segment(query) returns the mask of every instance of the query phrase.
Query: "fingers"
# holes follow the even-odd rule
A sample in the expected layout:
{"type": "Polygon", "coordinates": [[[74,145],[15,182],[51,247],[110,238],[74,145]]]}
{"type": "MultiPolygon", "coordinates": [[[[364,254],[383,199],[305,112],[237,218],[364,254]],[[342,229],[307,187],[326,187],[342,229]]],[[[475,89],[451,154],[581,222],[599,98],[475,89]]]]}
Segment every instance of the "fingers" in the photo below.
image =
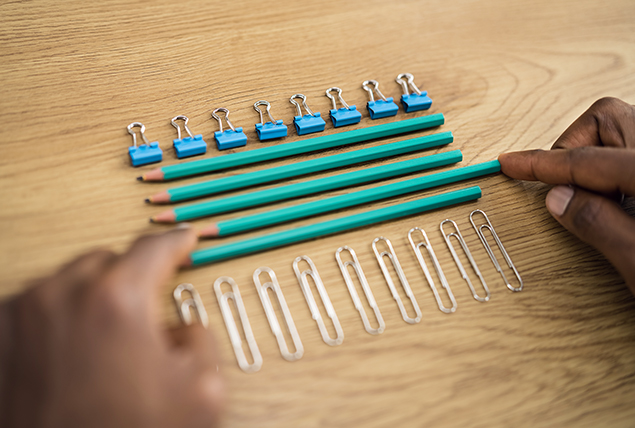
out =
{"type": "Polygon", "coordinates": [[[570,125],[554,144],[551,148],[563,148],[567,149],[590,146],[625,147],[635,148],[635,107],[616,98],[605,97],[597,101],[575,121],[570,125]]]}
{"type": "Polygon", "coordinates": [[[507,153],[499,156],[502,172],[512,178],[524,180],[537,180],[550,184],[563,184],[579,186],[595,192],[606,193],[619,193],[631,196],[635,195],[635,150],[601,147],[583,147],[569,150],[554,150],[550,151],[536,150],[507,153]]]}
{"type": "Polygon", "coordinates": [[[546,204],[549,211],[564,227],[584,241],[595,247],[604,254],[625,279],[631,289],[635,294],[635,219],[626,214],[617,203],[598,195],[586,191],[576,187],[562,186],[556,186],[547,195],[546,204]]]}
{"type": "Polygon", "coordinates": [[[114,292],[122,293],[130,297],[137,297],[149,302],[156,297],[156,289],[166,283],[169,278],[175,274],[176,270],[186,262],[189,254],[195,247],[197,240],[195,232],[189,229],[176,229],[163,234],[145,236],[137,240],[125,254],[121,256],[107,282],[107,287],[112,287],[114,292]]]}

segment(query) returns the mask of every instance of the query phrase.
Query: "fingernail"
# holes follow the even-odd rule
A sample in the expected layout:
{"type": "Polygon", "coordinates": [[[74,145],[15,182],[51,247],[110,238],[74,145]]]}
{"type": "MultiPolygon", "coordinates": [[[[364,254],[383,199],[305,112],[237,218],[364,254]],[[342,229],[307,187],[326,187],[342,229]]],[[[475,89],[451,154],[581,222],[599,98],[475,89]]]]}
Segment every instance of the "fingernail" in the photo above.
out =
{"type": "Polygon", "coordinates": [[[566,210],[574,194],[574,189],[568,186],[560,185],[555,187],[547,194],[546,201],[546,205],[548,209],[553,215],[558,216],[562,216],[566,210]]]}
{"type": "Polygon", "coordinates": [[[193,226],[189,223],[185,222],[181,223],[179,223],[176,227],[176,229],[191,229],[192,227],[193,226]]]}

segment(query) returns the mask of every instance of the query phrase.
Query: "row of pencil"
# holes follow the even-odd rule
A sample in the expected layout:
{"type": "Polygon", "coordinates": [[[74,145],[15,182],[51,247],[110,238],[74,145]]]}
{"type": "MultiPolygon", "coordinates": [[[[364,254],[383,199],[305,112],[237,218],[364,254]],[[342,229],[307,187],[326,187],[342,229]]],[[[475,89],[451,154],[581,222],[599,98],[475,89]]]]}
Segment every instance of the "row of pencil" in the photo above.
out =
{"type": "MultiPolygon", "coordinates": [[[[213,286],[239,367],[247,373],[258,372],[263,362],[237,283],[230,277],[219,277],[213,286]],[[228,300],[233,300],[243,331],[241,335],[228,300]],[[251,364],[246,356],[242,336],[246,339],[251,356],[251,364]],[[226,284],[231,287],[231,291],[223,292],[222,287],[226,284]]],[[[304,355],[304,348],[277,278],[273,270],[268,267],[260,267],[253,272],[253,280],[273,334],[276,338],[282,357],[288,361],[296,361],[304,355]],[[292,352],[283,332],[283,328],[287,330],[293,343],[292,352]],[[273,292],[276,304],[272,304],[269,289],[273,292]],[[282,324],[274,306],[282,313],[282,324]]],[[[305,255],[295,258],[293,268],[307,304],[325,343],[331,346],[343,344],[344,332],[324,284],[313,261],[305,255]],[[330,335],[316,301],[310,282],[314,284],[326,312],[332,323],[335,337],[330,335]]],[[[365,330],[372,335],[379,335],[385,331],[386,325],[357,255],[353,249],[343,245],[335,251],[335,257],[354,305],[359,314],[365,330]],[[366,301],[374,313],[375,320],[371,322],[361,302],[356,283],[360,284],[366,301]]],[[[422,320],[422,312],[390,240],[384,237],[377,237],[372,242],[372,248],[384,278],[405,322],[415,324],[422,320]],[[393,279],[395,273],[402,292],[410,301],[414,314],[408,312],[393,279]]],[[[440,310],[447,314],[454,313],[458,306],[456,299],[425,231],[417,226],[408,231],[407,238],[440,310]],[[435,283],[425,260],[426,256],[432,264],[439,282],[435,283]],[[438,285],[447,295],[442,297],[438,285]],[[443,300],[451,302],[446,305],[443,300]]],[[[476,301],[485,302],[490,300],[491,292],[455,221],[447,219],[441,222],[439,227],[456,265],[476,301]],[[478,292],[465,269],[451,240],[458,241],[468,260],[473,272],[481,282],[478,292]]],[[[482,210],[473,210],[468,218],[492,262],[509,290],[519,293],[523,288],[523,281],[488,217],[482,210]],[[492,235],[508,267],[515,275],[518,286],[514,287],[508,279],[484,235],[484,229],[492,235]],[[475,220],[475,216],[482,216],[483,220],[475,220]]],[[[173,295],[180,316],[185,325],[193,322],[192,309],[204,327],[208,326],[208,315],[200,296],[192,284],[180,284],[175,289],[173,295]],[[183,298],[183,292],[189,293],[189,297],[183,298]]]]}

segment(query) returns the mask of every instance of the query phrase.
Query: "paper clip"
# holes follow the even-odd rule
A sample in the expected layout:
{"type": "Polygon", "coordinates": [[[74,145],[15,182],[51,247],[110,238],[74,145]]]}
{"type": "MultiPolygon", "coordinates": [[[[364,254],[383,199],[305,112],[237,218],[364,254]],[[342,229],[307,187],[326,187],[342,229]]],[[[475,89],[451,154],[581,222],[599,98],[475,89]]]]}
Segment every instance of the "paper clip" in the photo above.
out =
{"type": "Polygon", "coordinates": [[[244,304],[241,297],[238,287],[234,280],[230,277],[223,276],[218,278],[215,282],[213,286],[231,342],[239,366],[245,373],[250,373],[257,372],[262,366],[263,360],[258,347],[251,328],[244,304]],[[228,300],[233,300],[239,316],[247,343],[253,359],[253,363],[249,364],[242,346],[242,340],[240,335],[230,306],[228,300]],[[224,283],[230,284],[232,290],[223,294],[221,288],[224,283]]]}
{"type": "Polygon", "coordinates": [[[378,237],[373,240],[372,245],[373,250],[386,282],[391,292],[393,298],[396,302],[398,306],[404,321],[410,324],[414,324],[420,322],[422,315],[419,306],[407,280],[404,272],[399,262],[391,242],[388,238],[378,237]],[[383,257],[388,257],[392,263],[393,267],[397,274],[403,289],[406,295],[410,300],[416,314],[416,318],[411,318],[408,314],[398,293],[387,266],[383,257]],[[376,244],[380,241],[384,241],[388,248],[388,251],[379,252],[376,244]]]}
{"type": "Polygon", "coordinates": [[[207,328],[209,323],[207,312],[200,296],[198,292],[192,284],[188,283],[181,283],[173,290],[173,298],[177,307],[178,312],[184,325],[191,325],[193,321],[191,311],[193,310],[196,314],[199,320],[204,327],[207,328]],[[190,297],[184,300],[181,294],[185,291],[189,292],[190,297]]]}
{"type": "Polygon", "coordinates": [[[244,133],[242,127],[236,128],[235,129],[229,119],[229,110],[225,108],[217,108],[212,112],[212,116],[219,122],[219,131],[214,132],[214,135],[217,145],[218,150],[223,150],[232,148],[245,146],[247,142],[247,137],[244,133]],[[224,131],[221,117],[217,115],[217,112],[221,112],[225,113],[225,120],[230,128],[224,131]]]}
{"type": "Polygon", "coordinates": [[[313,318],[316,322],[324,342],[331,346],[336,346],[341,344],[344,339],[344,334],[336,313],[315,265],[308,256],[304,255],[296,258],[293,263],[293,268],[313,318]],[[326,310],[327,314],[332,321],[336,332],[336,339],[330,337],[310,287],[307,276],[310,276],[313,280],[326,310]],[[304,260],[310,268],[300,272],[299,263],[304,260]]]}
{"type": "Polygon", "coordinates": [[[302,135],[324,131],[325,127],[325,121],[321,117],[321,112],[313,113],[312,111],[308,106],[306,102],[306,96],[302,94],[295,94],[290,98],[290,102],[297,108],[297,116],[294,117],[294,124],[298,135],[302,135]],[[303,116],[300,105],[294,98],[300,98],[307,114],[303,116]]]}
{"type": "Polygon", "coordinates": [[[490,291],[485,281],[483,276],[478,268],[474,259],[466,244],[464,239],[461,234],[457,224],[453,220],[445,219],[440,224],[440,229],[446,243],[461,274],[463,279],[466,281],[475,299],[480,302],[487,302],[490,298],[490,291]],[[480,297],[477,293],[467,273],[456,252],[450,239],[453,237],[459,242],[465,253],[475,273],[479,277],[484,290],[486,291],[486,297],[480,297]],[[445,223],[452,223],[456,231],[448,234],[446,234],[443,227],[445,223]]]}
{"type": "Polygon", "coordinates": [[[452,313],[456,311],[457,307],[457,303],[433,249],[424,230],[418,227],[414,227],[408,233],[408,239],[417,258],[420,266],[434,295],[440,310],[445,313],[452,313]],[[421,247],[423,247],[427,250],[436,271],[438,277],[441,283],[442,288],[445,289],[453,306],[449,308],[444,305],[436,286],[428,269],[421,251],[421,247]],[[416,244],[414,243],[413,235],[415,231],[420,231],[424,240],[416,244]]]}
{"type": "Polygon", "coordinates": [[[282,357],[288,361],[294,361],[300,359],[303,355],[303,346],[293,320],[280,286],[274,271],[268,267],[258,267],[253,274],[253,280],[272,331],[276,338],[282,357]],[[292,339],[295,349],[294,353],[290,352],[278,320],[268,292],[268,288],[273,291],[277,299],[285,321],[287,329],[292,339]],[[263,272],[268,273],[270,280],[263,285],[260,280],[260,276],[263,272]]]}
{"type": "Polygon", "coordinates": [[[383,333],[385,329],[385,323],[378,307],[371,289],[361,267],[359,260],[354,250],[347,246],[336,249],[335,256],[355,307],[358,311],[363,322],[364,328],[369,334],[376,335],[383,333]],[[347,266],[352,266],[360,282],[369,305],[373,310],[378,323],[378,328],[372,328],[363,306],[361,302],[354,283],[347,266]],[[341,254],[344,250],[350,253],[352,260],[342,262],[341,254]]]}
{"type": "Polygon", "coordinates": [[[207,149],[207,144],[203,139],[201,134],[193,135],[188,125],[189,119],[183,115],[178,115],[171,119],[171,123],[177,130],[177,139],[172,140],[176,154],[179,159],[206,153],[207,149]],[[189,136],[182,139],[181,136],[181,129],[178,123],[175,121],[180,120],[184,122],[183,127],[189,136]]]}
{"type": "Polygon", "coordinates": [[[401,102],[404,107],[406,113],[429,109],[431,107],[432,101],[430,97],[428,96],[426,91],[422,91],[415,85],[413,75],[409,73],[402,73],[397,76],[396,81],[398,83],[402,86],[403,94],[401,97],[401,102]]]}
{"type": "Polygon", "coordinates": [[[259,140],[263,141],[287,136],[287,126],[283,124],[283,120],[275,120],[271,114],[270,110],[271,106],[269,102],[265,100],[261,100],[254,103],[253,108],[260,114],[260,123],[255,125],[256,130],[259,140]],[[271,120],[265,123],[262,109],[258,107],[262,105],[266,106],[266,112],[270,119],[271,120]]]}
{"type": "Polygon", "coordinates": [[[488,217],[484,211],[478,209],[471,212],[469,218],[473,227],[480,239],[494,265],[496,269],[500,274],[508,289],[515,292],[520,292],[523,288],[523,282],[520,275],[503,245],[493,227],[488,217]],[[490,231],[493,237],[510,269],[512,269],[519,283],[519,287],[513,287],[506,277],[492,250],[483,233],[483,229],[486,229],[490,231]],[[486,224],[483,224],[477,227],[473,219],[474,213],[478,213],[482,214],[486,221],[486,224]]]}
{"type": "Polygon", "coordinates": [[[127,126],[127,131],[132,135],[133,141],[133,146],[130,146],[128,150],[132,165],[135,167],[162,161],[162,151],[157,142],[150,142],[145,135],[145,126],[139,122],[133,122],[127,126]],[[141,144],[137,147],[137,139],[136,134],[133,129],[137,127],[140,128],[139,132],[145,144],[141,144]]]}
{"type": "Polygon", "coordinates": [[[379,91],[379,83],[374,80],[367,80],[362,83],[362,88],[368,92],[370,100],[367,104],[367,108],[370,114],[371,119],[376,119],[394,116],[398,113],[398,106],[394,102],[392,97],[387,98],[379,91]],[[382,98],[376,101],[373,92],[382,98]],[[368,86],[373,84],[373,90],[368,86]]]}
{"type": "Polygon", "coordinates": [[[334,127],[339,127],[359,123],[362,117],[361,113],[357,110],[355,105],[349,106],[342,97],[342,89],[336,87],[332,87],[326,90],[326,96],[331,99],[333,107],[329,113],[334,127]],[[344,106],[338,110],[337,107],[335,97],[331,94],[332,90],[336,92],[340,102],[344,106]]]}

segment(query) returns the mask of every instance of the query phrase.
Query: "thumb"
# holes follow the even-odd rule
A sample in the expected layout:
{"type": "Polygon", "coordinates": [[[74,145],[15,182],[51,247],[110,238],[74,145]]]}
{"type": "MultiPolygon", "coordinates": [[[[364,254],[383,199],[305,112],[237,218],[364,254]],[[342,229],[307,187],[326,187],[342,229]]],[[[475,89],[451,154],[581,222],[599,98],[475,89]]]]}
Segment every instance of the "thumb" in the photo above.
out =
{"type": "Polygon", "coordinates": [[[553,217],[567,229],[581,239],[601,251],[620,273],[635,295],[635,219],[631,217],[615,202],[607,198],[576,187],[560,185],[553,188],[546,197],[546,205],[553,217]]]}

